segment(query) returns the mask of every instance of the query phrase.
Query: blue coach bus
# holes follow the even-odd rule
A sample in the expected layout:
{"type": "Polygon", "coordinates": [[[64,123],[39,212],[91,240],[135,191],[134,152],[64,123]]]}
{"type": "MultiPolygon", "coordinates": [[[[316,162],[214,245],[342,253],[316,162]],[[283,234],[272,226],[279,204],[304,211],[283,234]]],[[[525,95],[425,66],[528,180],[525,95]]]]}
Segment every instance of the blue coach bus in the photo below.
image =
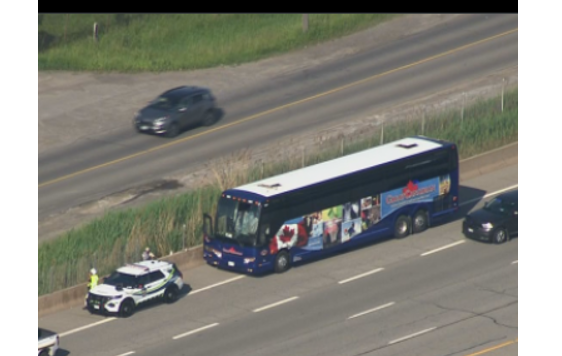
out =
{"type": "Polygon", "coordinates": [[[459,205],[459,168],[457,147],[453,143],[421,136],[415,136],[402,139],[346,156],[265,179],[224,191],[219,200],[214,221],[210,214],[204,214],[204,258],[208,264],[235,271],[252,274],[270,271],[285,272],[293,262],[302,261],[373,239],[388,237],[404,238],[410,234],[422,232],[437,220],[455,212],[459,205]]]}

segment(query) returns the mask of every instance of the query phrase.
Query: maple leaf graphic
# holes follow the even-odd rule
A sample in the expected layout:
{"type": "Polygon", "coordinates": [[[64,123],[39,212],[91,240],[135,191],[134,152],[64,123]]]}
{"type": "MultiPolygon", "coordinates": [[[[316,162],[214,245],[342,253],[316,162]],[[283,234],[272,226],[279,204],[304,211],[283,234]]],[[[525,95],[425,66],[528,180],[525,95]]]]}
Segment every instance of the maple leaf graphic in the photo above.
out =
{"type": "Polygon", "coordinates": [[[280,240],[285,243],[290,241],[292,238],[294,234],[294,229],[292,229],[288,226],[286,225],[282,231],[282,235],[279,236],[280,240]]]}
{"type": "Polygon", "coordinates": [[[403,193],[412,192],[418,190],[418,184],[414,184],[414,182],[410,180],[406,187],[403,189],[403,193]]]}

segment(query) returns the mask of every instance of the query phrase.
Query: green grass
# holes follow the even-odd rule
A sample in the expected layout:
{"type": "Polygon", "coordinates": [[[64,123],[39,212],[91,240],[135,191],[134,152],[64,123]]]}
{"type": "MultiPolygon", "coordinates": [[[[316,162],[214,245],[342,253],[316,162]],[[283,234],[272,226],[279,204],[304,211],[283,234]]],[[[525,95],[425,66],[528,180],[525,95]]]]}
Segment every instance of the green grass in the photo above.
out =
{"type": "Polygon", "coordinates": [[[302,27],[302,15],[297,14],[44,14],[39,16],[39,70],[93,70],[116,71],[155,71],[188,70],[236,64],[252,61],[346,35],[371,27],[399,15],[385,14],[309,14],[309,31],[304,33],[302,27]],[[99,42],[93,40],[93,23],[98,22],[99,42]]]}
{"type": "MultiPolygon", "coordinates": [[[[255,164],[245,171],[225,174],[219,167],[212,167],[218,180],[204,188],[174,197],[162,199],[140,208],[117,212],[111,212],[81,228],[66,233],[58,239],[39,245],[39,296],[83,282],[87,279],[87,272],[93,265],[103,274],[126,262],[139,260],[144,247],[149,246],[161,256],[183,248],[183,227],[185,223],[185,248],[201,244],[202,212],[214,212],[221,190],[302,167],[303,163],[302,154],[267,165],[255,164]]],[[[457,143],[461,159],[472,156],[518,140],[518,90],[506,92],[503,113],[499,98],[480,102],[464,110],[463,121],[459,110],[446,112],[434,117],[425,118],[423,128],[420,118],[384,125],[384,143],[407,136],[418,134],[449,140],[457,143]]],[[[329,141],[306,154],[304,164],[309,165],[342,156],[341,143],[329,141]]],[[[346,138],[343,153],[345,155],[378,145],[381,137],[380,127],[355,139],[346,138]]]]}

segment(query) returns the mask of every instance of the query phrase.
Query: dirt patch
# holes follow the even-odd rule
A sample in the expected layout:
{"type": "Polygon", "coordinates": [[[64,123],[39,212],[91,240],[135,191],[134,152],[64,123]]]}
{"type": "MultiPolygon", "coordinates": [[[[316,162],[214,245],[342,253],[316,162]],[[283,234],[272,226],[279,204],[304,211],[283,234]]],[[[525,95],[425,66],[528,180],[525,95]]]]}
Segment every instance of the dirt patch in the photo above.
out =
{"type": "Polygon", "coordinates": [[[147,195],[163,195],[167,192],[175,191],[185,186],[176,179],[159,179],[159,180],[131,188],[110,195],[100,200],[89,202],[78,206],[76,210],[85,215],[98,216],[106,211],[110,208],[117,207],[129,207],[137,200],[147,195]]]}

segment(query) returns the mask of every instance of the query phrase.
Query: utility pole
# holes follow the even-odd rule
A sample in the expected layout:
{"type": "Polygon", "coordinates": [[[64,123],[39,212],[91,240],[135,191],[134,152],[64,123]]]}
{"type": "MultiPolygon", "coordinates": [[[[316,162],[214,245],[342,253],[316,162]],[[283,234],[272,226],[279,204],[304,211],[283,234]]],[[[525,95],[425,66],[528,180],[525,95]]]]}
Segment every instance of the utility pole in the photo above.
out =
{"type": "Polygon", "coordinates": [[[308,14],[303,14],[302,22],[303,28],[303,32],[308,32],[308,14]]]}

